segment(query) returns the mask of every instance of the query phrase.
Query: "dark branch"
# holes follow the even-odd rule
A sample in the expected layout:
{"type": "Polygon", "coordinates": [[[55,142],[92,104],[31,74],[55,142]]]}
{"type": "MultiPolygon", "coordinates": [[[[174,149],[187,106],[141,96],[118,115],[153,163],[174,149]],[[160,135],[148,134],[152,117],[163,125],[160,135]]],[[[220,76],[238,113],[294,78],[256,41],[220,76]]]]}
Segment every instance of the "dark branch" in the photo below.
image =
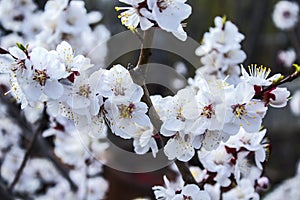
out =
{"type": "Polygon", "coordinates": [[[21,164],[11,184],[8,189],[10,190],[8,191],[13,191],[15,185],[17,184],[20,177],[24,169],[34,147],[34,143],[36,142],[38,135],[42,134],[48,127],[49,117],[47,113],[46,112],[46,105],[44,108],[43,115],[39,123],[39,126],[35,132],[33,136],[27,149],[21,164]]]}
{"type": "Polygon", "coordinates": [[[269,86],[265,88],[256,94],[255,95],[253,98],[254,99],[263,99],[265,93],[274,89],[275,88],[288,82],[292,82],[294,80],[299,77],[300,73],[299,68],[298,70],[296,66],[296,71],[292,74],[286,77],[279,81],[275,82],[274,82],[269,86]]]}
{"type": "MultiPolygon", "coordinates": [[[[167,144],[168,138],[164,137],[163,136],[159,134],[159,131],[163,122],[160,120],[159,116],[153,106],[148,89],[145,83],[146,76],[147,72],[148,64],[151,54],[151,46],[153,39],[154,33],[154,29],[149,29],[151,30],[144,32],[143,44],[142,44],[139,58],[137,66],[134,69],[130,71],[133,81],[138,84],[143,88],[144,94],[142,98],[142,101],[146,103],[149,109],[148,112],[149,117],[154,127],[155,134],[160,135],[163,144],[167,144]]],[[[182,177],[186,184],[194,184],[198,185],[196,181],[190,171],[187,164],[176,159],[175,163],[178,168],[179,172],[181,173],[182,177]]]]}
{"type": "MultiPolygon", "coordinates": [[[[35,142],[33,144],[33,149],[32,154],[33,154],[38,151],[39,156],[40,156],[49,160],[52,162],[58,171],[69,183],[71,187],[72,191],[77,191],[78,187],[71,179],[69,175],[69,172],[70,168],[59,160],[53,152],[52,149],[45,139],[40,135],[38,135],[35,142]]],[[[33,132],[34,132],[31,125],[21,113],[21,111],[18,105],[13,101],[12,102],[12,98],[5,97],[2,93],[4,91],[0,91],[0,101],[6,106],[7,110],[8,117],[12,120],[21,128],[22,132],[21,134],[26,138],[30,138],[33,132]]]]}

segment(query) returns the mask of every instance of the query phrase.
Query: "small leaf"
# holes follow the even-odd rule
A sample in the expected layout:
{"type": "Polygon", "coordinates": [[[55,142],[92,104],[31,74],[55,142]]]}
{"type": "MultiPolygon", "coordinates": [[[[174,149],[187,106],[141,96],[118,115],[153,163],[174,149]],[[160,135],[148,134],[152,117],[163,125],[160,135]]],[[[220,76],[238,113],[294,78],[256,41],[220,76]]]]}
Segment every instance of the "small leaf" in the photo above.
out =
{"type": "Polygon", "coordinates": [[[16,44],[18,48],[22,50],[24,52],[28,51],[27,50],[26,47],[21,44],[22,43],[17,42],[16,44]]]}
{"type": "Polygon", "coordinates": [[[297,73],[299,73],[300,71],[300,66],[297,64],[293,64],[293,66],[294,66],[297,73]]]}

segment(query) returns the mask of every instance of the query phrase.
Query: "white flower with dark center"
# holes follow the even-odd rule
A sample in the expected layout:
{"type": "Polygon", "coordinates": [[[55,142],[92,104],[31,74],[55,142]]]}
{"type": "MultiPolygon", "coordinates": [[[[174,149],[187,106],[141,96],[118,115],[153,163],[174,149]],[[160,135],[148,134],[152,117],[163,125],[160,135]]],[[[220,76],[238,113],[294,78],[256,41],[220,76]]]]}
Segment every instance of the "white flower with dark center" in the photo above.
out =
{"type": "Polygon", "coordinates": [[[194,91],[190,88],[186,88],[179,91],[178,92],[174,97],[170,98],[169,98],[167,102],[165,102],[165,109],[166,119],[163,123],[162,127],[161,128],[161,134],[165,136],[172,136],[176,134],[178,132],[183,131],[186,127],[187,129],[186,125],[190,123],[196,119],[199,115],[199,111],[194,91]]]}
{"type": "Polygon", "coordinates": [[[99,92],[99,88],[104,72],[104,70],[100,69],[99,70],[95,72],[89,77],[85,74],[82,74],[76,78],[74,83],[69,94],[67,94],[68,96],[66,101],[68,105],[72,108],[73,112],[77,113],[78,114],[87,116],[89,119],[91,116],[95,116],[99,113],[100,107],[103,103],[103,98],[99,92]]]}
{"type": "Polygon", "coordinates": [[[233,91],[226,94],[226,103],[227,105],[225,113],[224,123],[223,130],[226,134],[230,135],[234,135],[238,133],[240,127],[243,127],[247,132],[251,133],[259,131],[262,121],[267,109],[265,106],[264,102],[257,100],[251,100],[255,93],[252,85],[250,85],[242,81],[233,91]]]}
{"type": "Polygon", "coordinates": [[[51,99],[57,99],[61,97],[63,93],[64,89],[62,84],[57,80],[64,78],[68,75],[66,72],[64,64],[60,63],[56,56],[50,52],[43,48],[38,47],[33,49],[31,53],[29,54],[30,58],[31,66],[27,65],[30,70],[28,70],[26,75],[19,82],[23,92],[30,101],[36,101],[44,94],[51,99]]]}
{"type": "Polygon", "coordinates": [[[182,40],[186,40],[187,37],[183,29],[181,22],[189,17],[192,12],[192,7],[187,4],[185,4],[186,0],[148,0],[147,3],[150,10],[152,10],[152,14],[154,19],[157,23],[160,28],[167,31],[168,32],[172,32],[177,38],[182,40]]]}
{"type": "Polygon", "coordinates": [[[233,158],[232,154],[228,153],[227,152],[223,143],[216,149],[211,151],[208,151],[202,148],[199,152],[198,150],[198,156],[200,161],[203,165],[206,170],[210,172],[216,172],[217,174],[214,178],[214,180],[222,186],[226,187],[227,185],[228,187],[231,182],[229,178],[234,171],[234,167],[231,161],[232,157],[233,158]]]}
{"type": "Polygon", "coordinates": [[[28,21],[32,20],[31,19],[32,14],[37,7],[34,2],[33,0],[13,0],[9,1],[0,1],[0,21],[2,25],[6,30],[10,30],[14,32],[21,32],[23,27],[22,26],[23,22],[28,21]]]}
{"type": "Polygon", "coordinates": [[[257,64],[253,64],[249,66],[248,65],[249,75],[246,71],[243,66],[241,67],[242,71],[242,79],[243,79],[248,83],[252,85],[263,86],[267,86],[271,85],[274,80],[278,79],[281,75],[282,74],[276,74],[269,78],[268,77],[271,71],[272,70],[261,65],[259,66],[255,65],[257,64]]]}
{"type": "Polygon", "coordinates": [[[0,56],[0,73],[7,73],[11,75],[13,74],[17,74],[20,76],[22,76],[25,72],[28,67],[29,69],[29,66],[25,66],[30,64],[28,58],[28,56],[19,48],[15,46],[8,49],[9,54],[4,54],[0,56]]]}
{"type": "Polygon", "coordinates": [[[115,7],[116,11],[125,10],[117,17],[121,19],[121,24],[125,26],[129,29],[133,31],[134,31],[140,23],[141,30],[146,30],[153,26],[154,24],[147,18],[152,18],[150,13],[145,7],[141,7],[141,4],[146,4],[144,0],[118,0],[121,2],[133,6],[131,7],[115,7]]]}
{"type": "Polygon", "coordinates": [[[241,128],[238,134],[230,137],[230,139],[226,142],[226,146],[228,146],[232,148],[237,148],[235,149],[240,150],[242,148],[246,149],[247,151],[254,152],[255,156],[255,160],[256,164],[259,169],[263,169],[262,168],[261,162],[264,162],[266,158],[266,153],[265,146],[266,145],[262,144],[264,138],[266,134],[266,129],[263,130],[258,132],[252,133],[248,133],[242,128],[241,128]]]}
{"type": "Polygon", "coordinates": [[[101,90],[101,94],[105,97],[109,98],[109,100],[114,101],[135,101],[133,102],[140,101],[140,100],[143,94],[143,92],[142,88],[138,85],[134,83],[128,70],[123,67],[123,66],[118,64],[118,65],[113,66],[110,70],[107,70],[104,74],[104,75],[100,90],[101,90]]]}
{"type": "Polygon", "coordinates": [[[299,14],[299,7],[297,3],[295,2],[288,1],[284,0],[285,1],[279,1],[275,6],[273,13],[273,21],[275,24],[277,28],[282,29],[284,30],[293,28],[296,24],[298,22],[299,14]]]}
{"type": "Polygon", "coordinates": [[[215,88],[212,85],[213,83],[208,84],[204,79],[199,77],[196,79],[197,83],[193,85],[195,86],[194,87],[198,88],[198,93],[197,91],[196,97],[200,111],[200,116],[198,117],[194,126],[196,127],[196,134],[202,134],[207,130],[215,131],[216,130],[221,130],[221,129],[223,125],[223,121],[224,109],[216,109],[223,105],[224,90],[225,92],[225,87],[215,88]],[[209,85],[211,85],[211,89],[209,85]]]}
{"type": "Polygon", "coordinates": [[[142,102],[137,102],[125,101],[117,103],[114,102],[109,100],[106,100],[104,104],[105,111],[107,112],[106,116],[109,121],[110,121],[110,125],[112,130],[116,135],[121,137],[125,139],[129,139],[133,137],[137,134],[137,132],[141,127],[143,128],[151,126],[151,123],[149,117],[145,114],[148,110],[148,108],[146,104],[142,102]]]}

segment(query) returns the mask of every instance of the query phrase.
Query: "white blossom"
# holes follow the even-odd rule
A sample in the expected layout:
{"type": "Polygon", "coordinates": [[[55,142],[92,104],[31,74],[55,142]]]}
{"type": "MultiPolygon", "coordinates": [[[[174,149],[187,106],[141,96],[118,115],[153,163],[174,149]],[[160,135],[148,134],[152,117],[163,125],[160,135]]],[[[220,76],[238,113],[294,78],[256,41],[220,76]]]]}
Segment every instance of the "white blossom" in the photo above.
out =
{"type": "Polygon", "coordinates": [[[164,148],[164,152],[168,158],[170,160],[177,159],[181,161],[186,162],[191,159],[194,155],[195,154],[195,150],[192,144],[192,138],[189,137],[189,135],[185,135],[184,137],[177,135],[173,138],[169,139],[167,143],[164,148]]]}
{"type": "Polygon", "coordinates": [[[289,95],[290,97],[290,92],[285,88],[278,87],[271,91],[271,93],[275,96],[274,100],[273,98],[270,98],[270,106],[277,108],[281,108],[286,106],[288,101],[289,95]]]}
{"type": "Polygon", "coordinates": [[[254,200],[258,200],[260,199],[258,193],[255,192],[255,189],[252,184],[248,179],[242,179],[240,183],[233,189],[223,194],[222,197],[225,200],[246,200],[250,199],[254,200]]]}
{"type": "Polygon", "coordinates": [[[216,172],[217,174],[214,178],[215,182],[216,180],[220,185],[225,187],[230,185],[231,182],[229,178],[232,172],[233,174],[234,170],[234,167],[232,163],[231,164],[232,155],[226,151],[224,144],[222,144],[216,149],[211,151],[207,151],[203,148],[198,152],[198,156],[200,161],[203,165],[205,169],[206,169],[210,172],[216,172]]]}
{"type": "Polygon", "coordinates": [[[143,95],[143,91],[141,87],[133,82],[128,70],[126,70],[123,66],[118,64],[118,65],[113,66],[110,70],[105,71],[103,79],[101,86],[100,91],[103,96],[108,98],[112,101],[121,101],[119,102],[126,101],[139,101],[143,95]]]}
{"type": "Polygon", "coordinates": [[[284,51],[279,51],[278,56],[279,61],[285,66],[283,67],[288,67],[288,68],[292,66],[296,60],[297,56],[295,50],[293,49],[289,49],[284,51]]]}
{"type": "Polygon", "coordinates": [[[248,133],[242,128],[241,128],[238,133],[238,134],[231,137],[230,138],[226,143],[226,145],[232,148],[237,148],[235,149],[240,150],[242,148],[244,148],[249,151],[254,152],[255,158],[255,162],[258,168],[262,169],[261,161],[262,162],[264,162],[266,158],[266,153],[265,146],[266,145],[262,144],[264,138],[266,134],[266,129],[263,130],[258,132],[252,133],[248,133]]]}
{"type": "Polygon", "coordinates": [[[147,9],[145,8],[140,8],[140,4],[144,2],[144,0],[118,0],[121,2],[129,5],[133,7],[115,7],[116,11],[124,10],[126,11],[121,12],[118,18],[120,18],[122,25],[126,26],[129,29],[133,31],[134,31],[140,23],[141,30],[146,30],[153,26],[154,24],[146,17],[148,16],[149,17],[151,15],[147,9]]]}
{"type": "Polygon", "coordinates": [[[230,135],[234,135],[238,133],[240,127],[243,127],[246,131],[251,132],[256,132],[260,129],[262,121],[267,109],[262,101],[256,100],[251,100],[254,95],[254,90],[252,86],[242,81],[233,91],[233,93],[228,92],[226,101],[227,106],[225,115],[223,131],[230,135]]]}
{"type": "Polygon", "coordinates": [[[277,28],[282,29],[284,30],[293,28],[296,24],[298,22],[299,14],[299,7],[297,3],[295,2],[294,2],[283,0],[284,1],[279,1],[275,6],[272,17],[273,17],[273,21],[275,24],[277,28]]]}
{"type": "Polygon", "coordinates": [[[172,136],[178,132],[183,131],[187,126],[200,115],[196,99],[193,90],[187,88],[179,91],[178,92],[174,97],[168,99],[168,102],[165,102],[165,112],[166,116],[165,117],[166,119],[163,124],[161,128],[161,134],[165,136],[172,136]]]}
{"type": "Polygon", "coordinates": [[[177,0],[148,0],[147,2],[148,6],[152,12],[152,14],[154,19],[157,23],[159,27],[168,32],[172,32],[178,39],[185,41],[187,38],[187,36],[182,27],[181,22],[189,17],[192,12],[192,7],[185,3],[187,1],[177,0]]]}
{"type": "Polygon", "coordinates": [[[246,71],[243,66],[241,67],[242,71],[242,76],[241,78],[245,80],[248,83],[252,85],[263,86],[268,86],[272,84],[273,82],[281,76],[281,74],[276,74],[269,78],[268,77],[271,71],[271,69],[269,68],[267,68],[261,65],[262,66],[253,65],[253,64],[249,66],[248,65],[249,75],[246,71]]]}

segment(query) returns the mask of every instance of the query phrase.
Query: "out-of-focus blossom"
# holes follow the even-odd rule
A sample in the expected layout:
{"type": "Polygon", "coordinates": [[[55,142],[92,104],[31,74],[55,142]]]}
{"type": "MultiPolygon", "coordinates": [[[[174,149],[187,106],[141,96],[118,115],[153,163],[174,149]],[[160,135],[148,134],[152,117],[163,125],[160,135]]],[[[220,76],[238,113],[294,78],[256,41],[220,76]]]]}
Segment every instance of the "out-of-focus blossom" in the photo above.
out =
{"type": "Polygon", "coordinates": [[[272,17],[273,17],[273,21],[277,28],[285,30],[290,29],[294,27],[298,21],[299,15],[299,5],[295,2],[283,0],[284,1],[279,1],[275,6],[272,17]]]}
{"type": "Polygon", "coordinates": [[[293,49],[289,49],[285,51],[280,51],[278,54],[278,58],[281,64],[282,63],[284,66],[285,67],[291,67],[294,62],[295,62],[297,57],[296,54],[295,50],[293,49]]]}

